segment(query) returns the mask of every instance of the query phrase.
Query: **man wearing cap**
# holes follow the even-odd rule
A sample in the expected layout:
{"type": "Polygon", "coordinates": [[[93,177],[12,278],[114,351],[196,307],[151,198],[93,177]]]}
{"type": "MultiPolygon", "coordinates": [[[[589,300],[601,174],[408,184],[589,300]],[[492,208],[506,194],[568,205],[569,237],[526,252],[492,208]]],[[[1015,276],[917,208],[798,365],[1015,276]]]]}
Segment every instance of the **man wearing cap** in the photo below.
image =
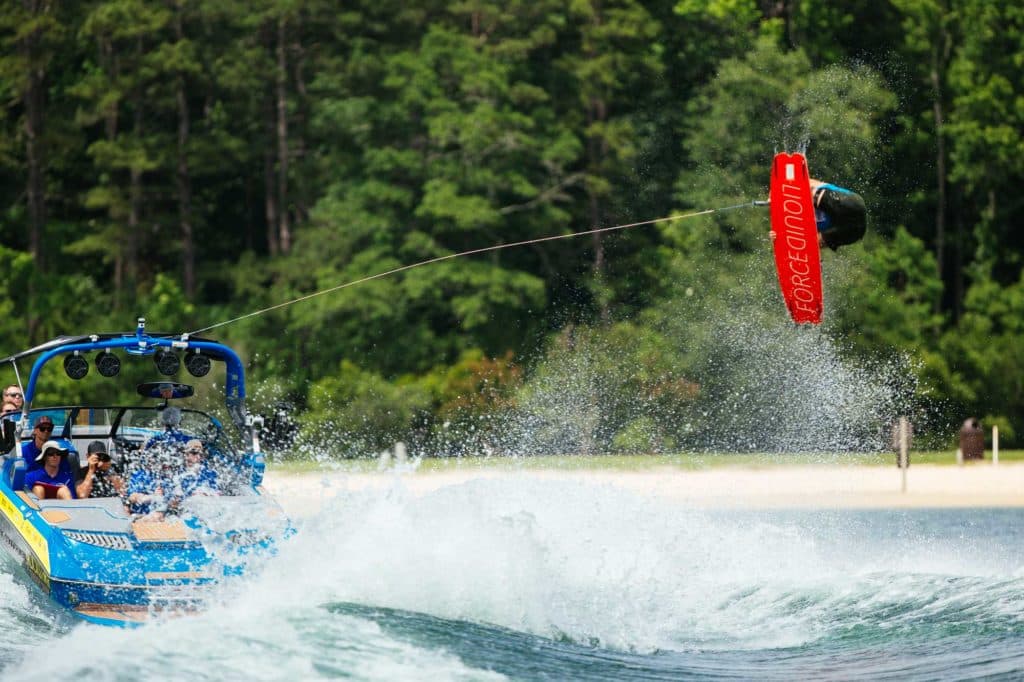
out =
{"type": "Polygon", "coordinates": [[[43,499],[53,498],[67,500],[76,499],[76,491],[69,469],[66,465],[67,450],[62,448],[56,440],[45,441],[37,458],[43,467],[25,474],[25,484],[38,498],[43,499]]]}
{"type": "Polygon", "coordinates": [[[77,484],[76,492],[79,499],[120,496],[126,488],[123,479],[111,471],[112,461],[105,444],[101,441],[94,441],[87,447],[87,462],[88,468],[82,470],[82,478],[77,484]]]}
{"type": "MultiPolygon", "coordinates": [[[[42,468],[44,464],[39,456],[45,443],[49,441],[54,429],[52,418],[46,415],[40,415],[35,421],[31,439],[22,445],[22,456],[26,463],[26,471],[30,472],[42,468]]],[[[64,460],[62,467],[70,473],[70,465],[64,460]]]]}

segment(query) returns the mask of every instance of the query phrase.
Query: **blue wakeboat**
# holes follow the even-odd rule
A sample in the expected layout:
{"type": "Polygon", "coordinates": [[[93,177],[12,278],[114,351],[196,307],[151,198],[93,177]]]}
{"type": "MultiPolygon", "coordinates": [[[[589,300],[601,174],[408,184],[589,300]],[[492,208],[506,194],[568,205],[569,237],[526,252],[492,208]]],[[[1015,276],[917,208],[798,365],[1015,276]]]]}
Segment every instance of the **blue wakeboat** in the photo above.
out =
{"type": "MultiPolygon", "coordinates": [[[[34,362],[23,390],[25,401],[22,413],[3,419],[3,450],[0,474],[0,538],[4,547],[51,599],[85,621],[110,625],[134,625],[162,614],[188,613],[204,608],[227,576],[243,574],[253,561],[273,553],[276,543],[293,531],[283,512],[260,488],[266,464],[257,439],[262,421],[246,412],[244,372],[240,358],[230,347],[206,338],[147,333],[142,318],[134,332],[61,337],[0,361],[13,365],[20,386],[19,362],[34,362]],[[205,449],[207,466],[216,472],[217,494],[195,495],[157,513],[133,514],[124,484],[116,496],[73,499],[42,499],[25,486],[26,472],[32,464],[22,457],[22,449],[33,437],[33,425],[45,415],[54,423],[50,440],[58,441],[73,476],[86,468],[88,444],[101,440],[125,484],[136,471],[152,465],[152,443],[166,434],[166,410],[177,410],[178,422],[173,446],[198,439],[205,449]],[[166,380],[140,384],[137,392],[151,404],[126,406],[83,404],[41,407],[35,404],[41,371],[51,361],[62,357],[66,375],[77,380],[88,374],[90,356],[100,376],[118,376],[122,358],[151,357],[166,380]],[[183,363],[192,376],[205,376],[215,361],[225,364],[224,402],[228,415],[241,438],[230,436],[217,418],[200,410],[168,405],[170,401],[193,396],[193,387],[170,379],[183,363]]],[[[171,451],[170,465],[184,467],[180,452],[171,451]]]]}

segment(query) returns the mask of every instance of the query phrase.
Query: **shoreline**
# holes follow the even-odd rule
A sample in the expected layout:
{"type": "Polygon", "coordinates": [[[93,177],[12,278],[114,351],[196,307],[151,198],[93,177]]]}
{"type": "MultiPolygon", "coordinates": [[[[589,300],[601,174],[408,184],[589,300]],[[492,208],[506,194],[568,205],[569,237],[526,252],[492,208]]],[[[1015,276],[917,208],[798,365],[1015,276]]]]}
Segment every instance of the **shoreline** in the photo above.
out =
{"type": "Polygon", "coordinates": [[[630,471],[591,469],[587,470],[470,468],[439,471],[418,471],[411,467],[374,472],[318,471],[293,474],[269,469],[263,487],[280,502],[289,515],[315,514],[331,497],[351,491],[386,491],[398,483],[414,495],[423,495],[450,486],[481,479],[560,481],[615,487],[645,495],[651,495],[685,507],[710,509],[723,508],[814,509],[999,508],[1024,508],[1024,463],[986,464],[979,463],[966,466],[912,465],[907,472],[907,491],[902,493],[902,473],[894,466],[830,465],[808,465],[757,467],[722,467],[689,471],[669,466],[630,471]]]}

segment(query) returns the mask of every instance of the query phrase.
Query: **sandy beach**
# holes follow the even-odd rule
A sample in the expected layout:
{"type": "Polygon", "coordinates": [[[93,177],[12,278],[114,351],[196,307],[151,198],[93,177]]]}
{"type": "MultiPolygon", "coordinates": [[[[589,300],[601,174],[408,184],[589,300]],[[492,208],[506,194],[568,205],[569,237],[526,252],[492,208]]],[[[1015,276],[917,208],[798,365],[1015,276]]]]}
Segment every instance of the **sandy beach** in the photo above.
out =
{"type": "Polygon", "coordinates": [[[896,467],[835,465],[738,467],[727,466],[698,470],[663,467],[636,471],[523,469],[519,470],[471,468],[427,472],[410,470],[357,473],[328,471],[297,474],[268,471],[265,482],[266,490],[277,497],[287,513],[300,516],[315,513],[325,501],[347,491],[386,490],[398,483],[414,494],[422,494],[475,479],[509,478],[574,481],[621,488],[687,506],[703,508],[917,508],[1024,507],[1024,463],[993,464],[986,462],[960,466],[916,465],[907,472],[907,492],[902,491],[902,474],[896,467]]]}

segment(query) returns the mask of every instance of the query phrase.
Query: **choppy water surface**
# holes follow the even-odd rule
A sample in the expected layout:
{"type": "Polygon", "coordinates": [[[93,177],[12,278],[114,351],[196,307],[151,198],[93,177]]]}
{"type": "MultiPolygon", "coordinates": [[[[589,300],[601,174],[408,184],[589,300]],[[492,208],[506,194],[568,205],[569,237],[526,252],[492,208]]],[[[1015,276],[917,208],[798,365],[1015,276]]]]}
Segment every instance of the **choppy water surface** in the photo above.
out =
{"type": "Polygon", "coordinates": [[[409,495],[398,480],[388,493],[353,492],[339,496],[323,512],[300,521],[301,532],[260,573],[225,588],[222,602],[201,615],[124,631],[79,624],[50,605],[6,555],[0,560],[0,676],[9,679],[262,679],[319,678],[469,680],[514,679],[1017,679],[1024,673],[1024,510],[806,511],[695,511],[596,484],[556,482],[523,476],[504,480],[472,481],[420,496],[409,495]]]}

